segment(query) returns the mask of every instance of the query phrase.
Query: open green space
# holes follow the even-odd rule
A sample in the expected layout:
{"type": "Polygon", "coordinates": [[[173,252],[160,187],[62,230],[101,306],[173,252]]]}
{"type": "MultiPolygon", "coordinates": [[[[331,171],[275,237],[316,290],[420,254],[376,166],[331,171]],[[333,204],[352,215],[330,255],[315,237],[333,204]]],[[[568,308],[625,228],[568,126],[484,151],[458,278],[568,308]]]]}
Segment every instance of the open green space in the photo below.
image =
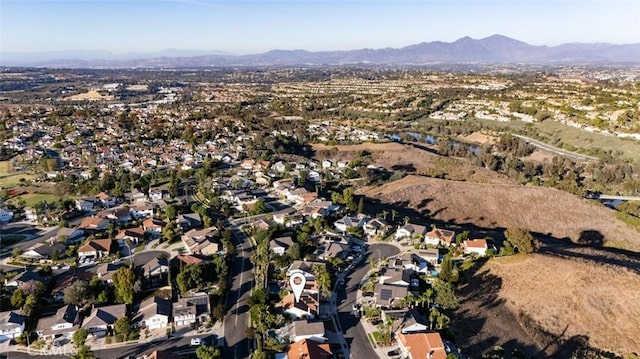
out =
{"type": "Polygon", "coordinates": [[[602,151],[613,151],[615,154],[618,150],[621,156],[616,156],[624,159],[635,160],[640,159],[640,141],[632,139],[616,137],[611,135],[604,135],[565,125],[557,121],[548,120],[533,124],[520,121],[501,122],[486,120],[475,119],[472,121],[478,121],[482,123],[483,127],[501,131],[509,131],[536,139],[557,147],[576,152],[601,157],[598,153],[598,148],[602,151]]]}
{"type": "Polygon", "coordinates": [[[58,201],[61,197],[57,195],[48,193],[27,193],[14,198],[22,198],[25,202],[27,207],[32,207],[38,203],[45,201],[50,203],[58,201]]]}
{"type": "Polygon", "coordinates": [[[32,174],[15,172],[9,172],[9,161],[0,161],[0,188],[5,187],[11,187],[19,184],[21,179],[28,180],[33,180],[36,176],[32,174]]]}

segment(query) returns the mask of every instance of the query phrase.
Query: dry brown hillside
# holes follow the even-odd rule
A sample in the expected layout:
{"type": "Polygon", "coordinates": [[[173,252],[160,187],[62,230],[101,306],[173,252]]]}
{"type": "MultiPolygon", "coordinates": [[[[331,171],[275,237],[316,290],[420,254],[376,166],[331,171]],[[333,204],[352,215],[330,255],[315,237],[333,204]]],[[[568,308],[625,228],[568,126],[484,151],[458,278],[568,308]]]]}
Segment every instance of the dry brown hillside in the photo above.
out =
{"type": "Polygon", "coordinates": [[[517,226],[558,238],[570,238],[576,242],[585,231],[602,235],[606,245],[622,246],[631,250],[640,250],[640,240],[637,232],[616,219],[612,210],[576,196],[556,189],[518,185],[488,184],[443,180],[417,176],[408,176],[402,179],[376,187],[364,189],[362,194],[388,204],[408,202],[409,206],[434,219],[462,224],[471,224],[485,228],[489,228],[517,226]]]}
{"type": "Polygon", "coordinates": [[[422,149],[416,148],[412,146],[394,142],[386,143],[366,143],[355,145],[343,145],[331,146],[319,144],[313,144],[316,159],[329,159],[335,161],[349,161],[355,159],[357,151],[364,150],[369,151],[375,165],[381,166],[389,170],[401,170],[407,173],[426,174],[432,177],[444,178],[453,180],[468,181],[480,183],[495,183],[510,184],[514,183],[510,178],[487,169],[472,165],[465,159],[442,156],[437,154],[434,147],[424,144],[420,144],[422,149]]]}
{"type": "Polygon", "coordinates": [[[622,355],[640,350],[640,307],[634,304],[640,296],[640,276],[634,271],[615,266],[538,254],[533,254],[523,260],[504,258],[490,260],[478,270],[468,283],[461,287],[462,303],[455,326],[460,341],[469,352],[485,351],[495,345],[509,346],[514,344],[521,348],[528,348],[531,353],[560,358],[569,356],[576,348],[585,344],[622,355]]]}

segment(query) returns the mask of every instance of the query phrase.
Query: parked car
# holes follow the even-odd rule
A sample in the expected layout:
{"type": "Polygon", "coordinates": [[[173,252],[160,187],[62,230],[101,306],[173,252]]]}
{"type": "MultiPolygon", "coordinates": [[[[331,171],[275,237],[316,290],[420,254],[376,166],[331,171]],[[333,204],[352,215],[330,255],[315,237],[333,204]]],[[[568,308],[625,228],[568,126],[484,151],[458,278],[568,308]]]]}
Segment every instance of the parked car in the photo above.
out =
{"type": "Polygon", "coordinates": [[[190,342],[190,345],[193,346],[198,346],[202,345],[202,340],[199,338],[192,338],[190,342]]]}

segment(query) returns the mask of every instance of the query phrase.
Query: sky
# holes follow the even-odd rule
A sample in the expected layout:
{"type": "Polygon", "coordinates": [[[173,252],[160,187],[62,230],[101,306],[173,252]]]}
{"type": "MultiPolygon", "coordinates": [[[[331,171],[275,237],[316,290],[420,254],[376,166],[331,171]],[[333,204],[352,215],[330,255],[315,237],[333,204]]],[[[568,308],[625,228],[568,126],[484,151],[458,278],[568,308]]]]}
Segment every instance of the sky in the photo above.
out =
{"type": "Polygon", "coordinates": [[[499,33],[534,45],[557,45],[570,42],[640,43],[640,0],[343,0],[86,0],[0,0],[0,51],[7,52],[67,51],[74,50],[103,50],[120,53],[129,52],[151,52],[168,49],[219,51],[235,54],[258,53],[274,49],[304,49],[312,51],[396,47],[437,40],[450,42],[467,35],[477,39],[499,33]]]}

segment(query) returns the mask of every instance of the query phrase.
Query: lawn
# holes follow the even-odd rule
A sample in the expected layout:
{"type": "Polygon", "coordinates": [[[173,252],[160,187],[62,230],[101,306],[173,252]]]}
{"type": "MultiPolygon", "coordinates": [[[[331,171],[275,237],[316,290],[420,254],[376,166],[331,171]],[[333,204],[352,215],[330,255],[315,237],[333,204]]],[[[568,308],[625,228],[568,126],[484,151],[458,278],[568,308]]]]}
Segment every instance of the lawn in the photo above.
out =
{"type": "Polygon", "coordinates": [[[11,187],[16,185],[20,183],[20,179],[31,180],[35,179],[36,176],[32,174],[24,173],[13,172],[9,172],[9,161],[0,161],[0,188],[5,187],[11,187]]]}
{"type": "Polygon", "coordinates": [[[50,203],[58,201],[61,197],[57,195],[53,194],[45,193],[27,193],[14,198],[21,198],[25,200],[27,207],[33,207],[34,205],[43,201],[50,203]]]}

